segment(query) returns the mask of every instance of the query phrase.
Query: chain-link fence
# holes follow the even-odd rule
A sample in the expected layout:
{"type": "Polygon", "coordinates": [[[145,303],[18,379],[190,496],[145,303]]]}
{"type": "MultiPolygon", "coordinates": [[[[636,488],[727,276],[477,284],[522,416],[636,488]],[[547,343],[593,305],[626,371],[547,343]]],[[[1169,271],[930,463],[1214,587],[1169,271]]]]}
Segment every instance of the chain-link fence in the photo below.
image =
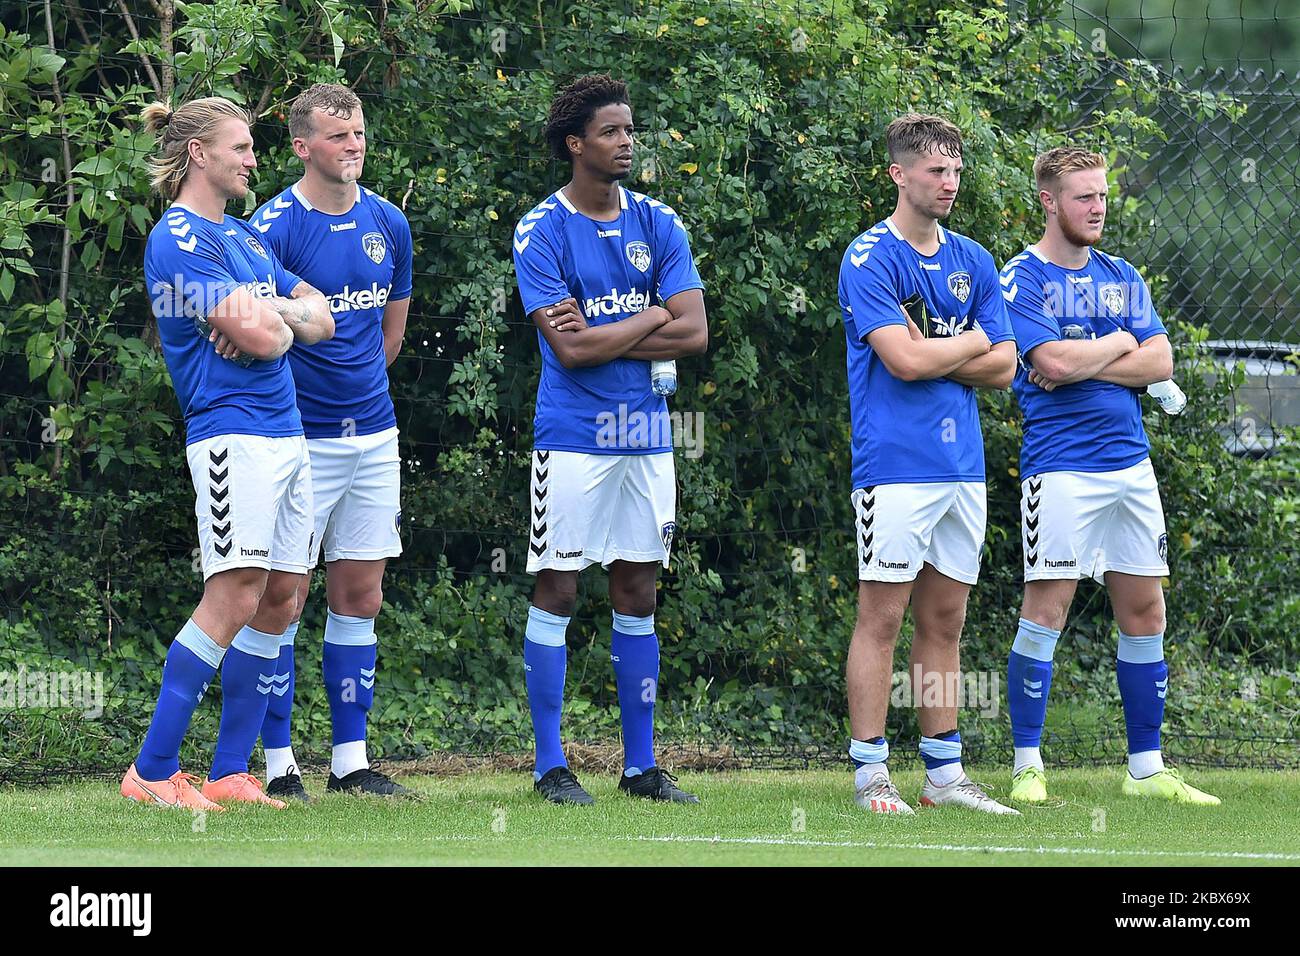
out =
{"type": "MultiPolygon", "coordinates": [[[[680,408],[700,424],[698,452],[678,456],[683,500],[674,570],[665,577],[665,733],[695,753],[695,764],[779,766],[842,759],[843,645],[851,628],[853,556],[847,506],[842,336],[831,272],[853,229],[886,214],[878,119],[915,104],[950,107],[941,75],[908,71],[942,18],[928,4],[903,2],[892,75],[874,73],[857,6],[833,3],[712,4],[713,17],[752,10],[781,26],[757,53],[678,4],[593,4],[614,11],[596,29],[583,19],[498,19],[497,4],[475,4],[424,38],[440,49],[412,49],[398,34],[347,35],[342,63],[374,122],[376,187],[405,205],[417,240],[417,292],[407,344],[391,371],[402,439],[406,555],[391,567],[381,635],[385,696],[374,717],[386,750],[414,756],[431,747],[490,755],[526,752],[530,743],[516,648],[530,579],[522,571],[528,423],[537,371],[535,333],[512,299],[509,229],[546,182],[560,183],[535,133],[551,91],[581,66],[632,70],[660,42],[705,77],[670,76],[650,58],[633,74],[643,146],[656,160],[635,187],[679,200],[706,274],[715,345],[706,362],[683,362],[680,408]],[[802,220],[800,182],[849,183],[842,229],[824,238],[802,220]],[[813,115],[822,128],[778,126],[783,100],[824,105],[829,93],[807,80],[801,45],[852,95],[813,115]],[[453,91],[421,118],[399,110],[414,72],[438,76],[453,91]],[[479,115],[456,117],[473,135],[440,123],[462,93],[479,115]],[[849,112],[869,94],[880,115],[849,112]],[[661,18],[624,29],[620,16],[661,18]]],[[[5,118],[27,134],[25,163],[0,196],[22,217],[32,196],[55,217],[1,319],[12,331],[0,350],[0,533],[0,669],[110,671],[94,718],[54,709],[50,721],[0,722],[17,760],[0,759],[0,778],[117,768],[147,719],[161,654],[200,586],[177,418],[139,286],[141,235],[152,221],[102,215],[136,185],[97,172],[147,151],[113,107],[120,88],[149,79],[138,61],[160,30],[144,4],[130,5],[145,43],[129,46],[117,12],[69,6],[55,45],[74,48],[89,148],[72,216],[87,225],[64,263],[56,225],[65,213],[56,107],[5,118]],[[53,315],[60,271],[83,299],[78,325],[53,315]],[[20,339],[11,333],[39,313],[39,327],[20,339]]],[[[1287,79],[1266,74],[1084,61],[1092,33],[1064,19],[1079,41],[1051,54],[1079,62],[1079,83],[1068,68],[1073,138],[1089,143],[1110,111],[1131,106],[1155,121],[1161,135],[1113,136],[1126,193],[1141,198],[1152,221],[1136,224],[1118,207],[1113,235],[1134,237],[1118,249],[1156,278],[1163,311],[1207,329],[1225,361],[1251,357],[1228,439],[1242,452],[1269,451],[1296,374],[1287,349],[1248,343],[1294,341],[1287,316],[1300,278],[1286,261],[1296,158],[1300,112],[1287,79]],[[1150,98],[1133,77],[1151,77],[1150,98]]],[[[1176,758],[1225,765],[1295,766],[1290,645],[1263,627],[1243,637],[1238,620],[1274,603],[1285,628],[1290,584],[1253,574],[1260,563],[1283,568],[1294,545],[1231,537],[1187,475],[1168,483],[1171,535],[1183,567],[1209,568],[1207,549],[1251,572],[1213,601],[1206,581],[1227,571],[1177,577],[1170,604],[1186,617],[1185,683],[1170,710],[1176,758]],[[1240,670],[1197,671],[1210,649],[1240,653],[1240,670]]],[[[1049,760],[1098,763],[1123,757],[1123,732],[1112,680],[1094,677],[1113,657],[1104,591],[1083,589],[1074,608],[1076,680],[1089,699],[1050,727],[1049,760]]],[[[1001,673],[1020,600],[1018,541],[993,531],[985,574],[973,597],[968,667],[991,679],[1001,673]]],[[[569,631],[580,718],[594,739],[617,738],[603,604],[569,631]]],[[[298,724],[306,754],[324,752],[329,717],[318,677],[323,590],[317,586],[304,627],[298,724]]],[[[1015,530],[1015,412],[1008,399],[987,414],[991,516],[1015,530]]],[[[1039,229],[1036,209],[997,235],[1000,193],[981,169],[963,183],[962,229],[1017,250],[1039,229]]],[[[272,83],[245,91],[248,103],[269,108],[256,129],[267,190],[287,185],[295,169],[276,104],[306,83],[306,68],[285,91],[272,83]]],[[[1038,131],[1055,146],[1067,132],[999,98],[1007,113],[981,118],[961,99],[985,146],[1038,131]]],[[[962,732],[972,757],[998,761],[1010,747],[1003,714],[962,732]]],[[[288,36],[285,59],[331,56],[333,37],[317,23],[288,36]]],[[[199,33],[167,39],[190,89],[199,33]]],[[[1243,463],[1218,490],[1247,498],[1263,481],[1243,463]]],[[[1033,82],[1015,62],[983,82],[1033,82]]],[[[1175,424],[1149,422],[1155,440],[1176,449],[1175,424]]],[[[583,600],[603,603],[603,581],[586,575],[583,600]]],[[[993,711],[1002,691],[990,679],[978,704],[993,711]]],[[[191,737],[211,744],[212,706],[191,737]]],[[[1023,41],[1021,11],[1003,43],[1023,41]]],[[[44,35],[38,9],[24,29],[44,35]]]]}

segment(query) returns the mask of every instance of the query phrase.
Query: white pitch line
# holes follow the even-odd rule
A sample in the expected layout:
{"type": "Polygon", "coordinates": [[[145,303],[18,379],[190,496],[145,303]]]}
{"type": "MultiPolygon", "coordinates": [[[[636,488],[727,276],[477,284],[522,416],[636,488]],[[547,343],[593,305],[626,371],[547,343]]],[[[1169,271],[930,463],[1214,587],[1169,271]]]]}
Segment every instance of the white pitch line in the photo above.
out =
{"type": "MultiPolygon", "coordinates": [[[[1057,855],[1070,856],[1172,858],[1277,861],[1300,861],[1300,854],[1244,852],[1131,850],[1084,848],[911,843],[899,842],[810,840],[779,837],[735,837],[674,835],[660,836],[595,837],[565,834],[538,838],[536,844],[580,842],[586,844],[596,842],[619,843],[633,842],[833,848],[918,850],[969,853],[1057,855]]],[[[188,837],[167,835],[132,836],[135,843],[201,846],[205,844],[272,844],[313,846],[323,839],[317,835],[289,836],[250,836],[202,832],[188,837]]],[[[374,838],[361,835],[348,837],[350,845],[392,845],[413,846],[437,843],[459,843],[517,847],[524,844],[511,841],[506,834],[489,836],[474,834],[436,834],[417,836],[396,835],[374,838]]],[[[56,839],[34,844],[2,843],[0,850],[71,846],[85,849],[120,850],[114,846],[99,846],[80,838],[56,839]]]]}
{"type": "Polygon", "coordinates": [[[1300,861],[1300,854],[1196,851],[1121,850],[1092,848],[1034,847],[908,843],[887,843],[871,841],[834,841],[755,837],[737,838],[697,836],[638,836],[625,838],[630,841],[643,842],[830,847],[876,849],[926,850],[960,852],[1053,854],[1109,857],[1120,856],[1233,859],[1300,861]]]}

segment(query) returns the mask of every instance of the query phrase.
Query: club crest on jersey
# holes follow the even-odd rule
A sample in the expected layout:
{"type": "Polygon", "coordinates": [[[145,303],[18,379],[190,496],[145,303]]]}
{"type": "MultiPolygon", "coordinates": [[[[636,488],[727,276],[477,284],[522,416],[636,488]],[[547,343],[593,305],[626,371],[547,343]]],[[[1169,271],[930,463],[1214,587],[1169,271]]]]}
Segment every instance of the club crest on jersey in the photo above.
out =
{"type": "Polygon", "coordinates": [[[1124,308],[1124,292],[1121,285],[1113,283],[1102,284],[1098,289],[1098,296],[1101,302],[1112,315],[1117,316],[1122,315],[1124,308]]]}
{"type": "Polygon", "coordinates": [[[971,290],[972,280],[968,272],[958,272],[950,274],[947,278],[947,285],[952,294],[963,304],[968,300],[971,290]]]}
{"type": "Polygon", "coordinates": [[[650,266],[652,258],[649,246],[644,242],[637,241],[627,243],[625,248],[627,257],[631,264],[644,274],[650,266]]]}
{"type": "Polygon", "coordinates": [[[1157,549],[1159,557],[1162,563],[1166,563],[1168,551],[1168,538],[1167,533],[1163,533],[1158,537],[1157,544],[1157,549]]]}
{"type": "Polygon", "coordinates": [[[264,248],[256,238],[252,236],[246,236],[245,241],[254,252],[263,258],[269,258],[264,248]]]}
{"type": "Polygon", "coordinates": [[[381,264],[384,260],[386,253],[386,246],[383,234],[376,232],[369,232],[362,237],[362,243],[363,249],[369,258],[376,264],[381,264]]]}
{"type": "Polygon", "coordinates": [[[663,525],[661,529],[661,536],[663,541],[665,552],[670,552],[676,528],[675,522],[668,522],[663,525]]]}

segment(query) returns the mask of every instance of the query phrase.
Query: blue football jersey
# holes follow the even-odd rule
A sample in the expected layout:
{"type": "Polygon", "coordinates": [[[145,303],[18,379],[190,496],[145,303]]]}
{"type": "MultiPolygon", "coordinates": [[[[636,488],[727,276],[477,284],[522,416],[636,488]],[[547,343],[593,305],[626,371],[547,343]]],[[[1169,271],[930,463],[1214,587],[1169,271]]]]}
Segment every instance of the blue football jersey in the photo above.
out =
{"type": "Polygon", "coordinates": [[[327,297],[336,326],[333,338],[311,345],[295,344],[288,354],[306,437],[321,438],[373,434],[395,426],[396,420],[390,393],[381,323],[387,301],[408,299],[412,291],[412,236],[406,217],[397,207],[358,184],[356,202],[346,214],[330,215],[312,207],[295,185],[274,197],[259,209],[249,222],[286,266],[327,297]]]}
{"type": "Polygon", "coordinates": [[[1091,472],[1115,471],[1134,465],[1149,455],[1149,445],[1142,423],[1139,390],[1093,379],[1058,387],[1050,392],[1029,382],[1030,354],[1036,346],[1054,340],[1095,338],[1126,329],[1140,342],[1166,331],[1153,306],[1147,285],[1127,261],[1091,249],[1088,264],[1077,270],[1066,269],[1046,260],[1032,247],[1008,261],[1001,274],[1002,292],[1017,341],[1021,360],[1012,387],[1025,416],[1020,472],[1024,476],[1060,470],[1091,472]]]}
{"type": "MultiPolygon", "coordinates": [[[[525,314],[573,296],[590,326],[615,322],[661,303],[680,292],[703,287],[690,252],[685,227],[673,209],[656,200],[620,187],[620,217],[604,223],[579,213],[560,189],[521,219],[514,234],[514,264],[525,314]]],[[[534,448],[605,454],[640,454],[672,450],[665,401],[651,391],[649,361],[620,358],[599,366],[565,369],[539,330],[537,335],[543,361],[534,418],[534,448]]]]}
{"type": "Polygon", "coordinates": [[[888,218],[856,238],[843,255],[839,281],[839,300],[845,325],[852,434],[853,488],[882,484],[985,480],[984,452],[975,389],[946,378],[909,382],[894,377],[866,340],[869,333],[886,325],[907,326],[903,305],[922,320],[918,323],[927,337],[958,335],[979,326],[993,345],[1013,338],[999,291],[997,270],[990,254],[976,242],[939,226],[939,248],[933,256],[922,255],[903,238],[888,218]]]}
{"type": "Polygon", "coordinates": [[[294,383],[286,358],[240,363],[219,357],[210,341],[206,316],[237,288],[249,287],[257,297],[288,296],[301,280],[283,267],[246,222],[227,215],[219,225],[183,206],[174,203],[150,232],[145,251],[145,283],[159,331],[163,352],[184,416],[187,444],[226,433],[276,437],[303,434],[295,397],[294,383]]]}

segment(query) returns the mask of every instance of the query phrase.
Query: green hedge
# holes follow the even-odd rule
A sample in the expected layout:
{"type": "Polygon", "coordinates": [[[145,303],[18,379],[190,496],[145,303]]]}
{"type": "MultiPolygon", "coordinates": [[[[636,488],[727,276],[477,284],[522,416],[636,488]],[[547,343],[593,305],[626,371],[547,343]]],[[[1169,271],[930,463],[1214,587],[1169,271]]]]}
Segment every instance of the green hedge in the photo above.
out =
{"type": "MultiPolygon", "coordinates": [[[[367,183],[405,206],[415,237],[416,285],[408,345],[392,372],[402,437],[406,554],[392,566],[379,628],[382,677],[376,744],[390,753],[442,748],[523,749],[529,738],[519,645],[532,581],[523,573],[528,452],[537,369],[535,333],[521,314],[509,263],[512,224],[565,176],[540,143],[540,124],[555,88],[575,73],[607,69],[630,80],[640,137],[637,187],[673,205],[686,221],[706,288],[712,338],[709,356],[684,362],[675,408],[705,416],[704,455],[679,459],[679,532],[657,619],[663,645],[662,734],[760,747],[840,747],[844,733],[843,664],[855,603],[843,333],[835,296],[840,253],[853,236],[893,208],[880,144],[885,123],[907,107],[945,112],[967,132],[966,174],[951,225],[1006,259],[1035,237],[1038,221],[1029,173],[1033,154],[1074,127],[1122,166],[1133,145],[1159,132],[1145,116],[1152,101],[1183,102],[1134,66],[1130,84],[1098,93],[1097,78],[1129,74],[1053,28],[970,3],[816,4],[665,3],[493,4],[490,19],[467,3],[390,3],[382,23],[352,4],[224,0],[177,14],[174,97],[217,92],[260,107],[258,193],[263,198],[296,178],[280,116],[296,91],[319,79],[347,79],[364,96],[372,143],[367,183]]],[[[0,35],[0,86],[4,99],[0,257],[0,527],[0,669],[81,667],[106,673],[108,711],[98,722],[1,715],[11,763],[112,765],[131,753],[147,720],[166,646],[201,592],[177,411],[141,287],[142,241],[161,208],[146,192],[146,140],[132,120],[155,91],[141,56],[163,85],[159,24],[141,21],[139,43],[109,14],[93,46],[56,10],[57,55],[28,46],[46,35],[38,9],[24,31],[0,35]],[[66,125],[76,205],[67,210],[60,116],[66,125]],[[70,255],[66,302],[59,300],[65,225],[70,255]]],[[[1198,330],[1173,323],[1180,377],[1193,402],[1178,420],[1147,414],[1170,527],[1169,628],[1173,673],[1195,683],[1170,716],[1175,726],[1285,735],[1300,605],[1287,577],[1298,507],[1295,451],[1255,464],[1227,456],[1217,434],[1232,376],[1209,377],[1198,330]],[[1223,696],[1246,669],[1262,691],[1227,707],[1223,696]]],[[[970,602],[964,666],[1001,673],[1019,609],[1018,413],[1009,393],[981,396],[989,470],[990,524],[983,577],[970,602]]],[[[570,639],[568,730],[573,737],[617,737],[603,577],[587,573],[570,639]]],[[[1056,681],[1061,719],[1097,707],[1114,733],[1111,627],[1102,593],[1083,588],[1056,681]]],[[[297,706],[306,748],[326,746],[329,716],[316,674],[324,595],[318,586],[304,621],[297,706]]],[[[1113,203],[1107,244],[1118,252],[1141,247],[1145,199],[1133,194],[1113,203]]],[[[975,722],[974,736],[1003,741],[1003,719],[975,722]]],[[[206,706],[192,746],[209,741],[215,725],[206,706]]],[[[891,729],[913,733],[912,715],[900,710],[891,729]]]]}

